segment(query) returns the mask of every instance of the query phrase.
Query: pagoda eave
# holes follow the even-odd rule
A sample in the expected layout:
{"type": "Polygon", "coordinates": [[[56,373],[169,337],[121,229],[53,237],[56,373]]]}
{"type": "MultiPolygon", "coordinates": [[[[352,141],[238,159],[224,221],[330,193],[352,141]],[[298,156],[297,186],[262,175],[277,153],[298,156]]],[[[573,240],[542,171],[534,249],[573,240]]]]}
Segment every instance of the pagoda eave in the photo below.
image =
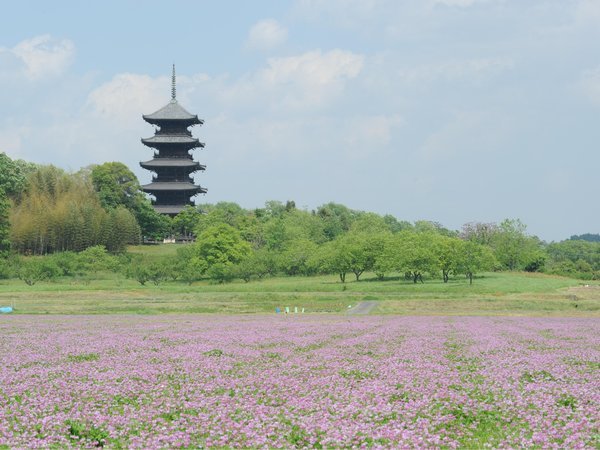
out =
{"type": "Polygon", "coordinates": [[[190,148],[200,147],[204,147],[204,143],[202,143],[196,138],[184,135],[156,135],[149,138],[142,138],[141,141],[144,145],[151,147],[155,147],[157,145],[171,144],[180,145],[190,146],[190,148]]]}
{"type": "Polygon", "coordinates": [[[207,192],[206,189],[194,184],[186,182],[155,182],[142,186],[142,190],[147,193],[176,191],[179,192],[188,192],[203,193],[207,192]]]}
{"type": "Polygon", "coordinates": [[[197,170],[205,170],[206,166],[187,158],[155,158],[155,159],[139,163],[141,167],[149,170],[153,170],[157,168],[183,168],[197,170]]]}
{"type": "Polygon", "coordinates": [[[184,205],[176,204],[178,205],[160,205],[154,204],[153,207],[155,211],[161,214],[176,215],[178,214],[188,206],[194,206],[192,205],[194,204],[191,203],[184,205]]]}
{"type": "Polygon", "coordinates": [[[199,119],[197,115],[193,115],[186,110],[173,98],[172,101],[154,113],[147,115],[141,115],[146,122],[154,124],[167,123],[178,123],[201,124],[204,122],[199,119]]]}

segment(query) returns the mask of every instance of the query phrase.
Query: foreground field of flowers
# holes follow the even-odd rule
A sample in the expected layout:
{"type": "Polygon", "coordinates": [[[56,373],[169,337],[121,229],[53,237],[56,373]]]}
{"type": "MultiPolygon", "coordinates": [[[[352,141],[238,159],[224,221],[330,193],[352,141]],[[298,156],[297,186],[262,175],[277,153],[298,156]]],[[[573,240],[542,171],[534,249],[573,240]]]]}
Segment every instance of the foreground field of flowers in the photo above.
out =
{"type": "Polygon", "coordinates": [[[596,319],[545,319],[539,318],[274,316],[140,316],[24,316],[0,317],[0,447],[99,446],[137,448],[178,447],[454,447],[469,446],[567,448],[600,447],[600,322],[596,319]]]}

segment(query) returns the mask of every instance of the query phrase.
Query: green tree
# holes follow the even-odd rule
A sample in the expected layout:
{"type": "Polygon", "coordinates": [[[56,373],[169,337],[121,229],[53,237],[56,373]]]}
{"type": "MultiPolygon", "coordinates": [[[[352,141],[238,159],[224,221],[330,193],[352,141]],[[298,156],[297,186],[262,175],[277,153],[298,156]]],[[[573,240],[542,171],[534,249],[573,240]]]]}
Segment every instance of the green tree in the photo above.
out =
{"type": "Polygon", "coordinates": [[[201,208],[205,213],[198,218],[196,227],[198,232],[210,227],[222,224],[226,224],[236,229],[240,230],[246,217],[249,214],[240,206],[233,202],[220,202],[213,205],[202,205],[201,208]]]}
{"type": "Polygon", "coordinates": [[[106,222],[106,247],[109,252],[116,253],[125,251],[128,244],[139,244],[140,240],[140,228],[135,218],[131,212],[122,206],[111,209],[108,215],[108,219],[106,222]]]}
{"type": "Polygon", "coordinates": [[[413,230],[417,232],[426,233],[435,233],[446,236],[453,237],[459,236],[457,232],[450,230],[444,227],[438,222],[423,220],[415,221],[413,230]]]}
{"type": "Polygon", "coordinates": [[[593,233],[583,233],[585,234],[577,235],[573,235],[568,239],[573,240],[581,240],[591,242],[595,242],[600,243],[600,234],[596,233],[592,234],[593,233]]]}
{"type": "Polygon", "coordinates": [[[221,263],[215,263],[207,268],[206,275],[213,281],[220,283],[224,283],[232,281],[235,277],[235,266],[233,265],[221,263]]]}
{"type": "Polygon", "coordinates": [[[31,286],[35,284],[39,281],[52,280],[61,275],[61,271],[54,261],[49,258],[43,257],[26,257],[20,264],[18,271],[19,279],[23,280],[27,285],[31,286]]]}
{"type": "Polygon", "coordinates": [[[438,264],[438,268],[442,273],[443,282],[446,283],[449,281],[449,277],[451,273],[456,272],[460,259],[460,253],[462,246],[462,241],[457,238],[453,238],[441,235],[432,235],[434,250],[438,264]]]}
{"type": "Polygon", "coordinates": [[[262,278],[267,275],[275,275],[278,271],[281,264],[279,254],[266,248],[261,248],[254,251],[249,258],[254,268],[254,273],[258,278],[262,278]]]}
{"type": "Polygon", "coordinates": [[[531,271],[540,269],[543,264],[543,256],[541,253],[541,243],[537,238],[526,235],[526,225],[522,223],[519,219],[505,219],[499,226],[498,232],[494,236],[491,242],[497,260],[505,269],[512,270],[523,270],[527,268],[531,271]]]}
{"type": "Polygon", "coordinates": [[[423,282],[423,275],[427,273],[433,273],[437,272],[438,262],[435,251],[435,232],[408,232],[404,231],[397,234],[395,239],[398,239],[398,260],[397,258],[398,269],[410,275],[415,284],[419,281],[423,282]]]}
{"type": "Polygon", "coordinates": [[[386,224],[388,228],[392,233],[396,233],[405,230],[410,230],[414,227],[410,222],[406,221],[398,221],[393,215],[388,214],[383,217],[383,219],[386,224]]]}
{"type": "Polygon", "coordinates": [[[219,279],[226,274],[225,269],[238,263],[250,255],[251,251],[251,247],[249,243],[243,240],[237,230],[231,226],[226,224],[211,226],[199,233],[195,243],[191,246],[194,257],[205,263],[207,273],[212,270],[211,274],[219,279]],[[211,269],[214,265],[215,269],[211,269]]]}
{"type": "Polygon", "coordinates": [[[261,247],[263,241],[260,223],[255,214],[245,210],[235,203],[229,202],[220,202],[214,205],[202,205],[200,208],[206,213],[200,215],[196,223],[195,232],[197,234],[210,227],[222,224],[229,225],[238,231],[243,239],[252,243],[255,248],[261,247]]]}
{"type": "Polygon", "coordinates": [[[3,189],[0,186],[0,258],[7,256],[8,252],[10,248],[10,241],[9,237],[10,233],[10,224],[9,219],[10,203],[3,189]]]}
{"type": "Polygon", "coordinates": [[[353,272],[357,281],[359,281],[362,274],[366,271],[374,270],[382,266],[376,267],[377,260],[382,261],[382,256],[391,238],[390,232],[383,226],[384,231],[376,231],[372,233],[363,231],[363,227],[359,225],[348,233],[338,236],[335,240],[325,244],[320,251],[319,257],[322,270],[328,273],[337,273],[341,281],[345,282],[347,272],[353,272]]]}
{"type": "Polygon", "coordinates": [[[386,274],[398,271],[401,265],[400,258],[400,240],[395,234],[393,237],[389,237],[384,241],[384,245],[381,252],[376,257],[373,265],[373,269],[378,279],[383,280],[386,274]]]}
{"type": "Polygon", "coordinates": [[[198,256],[194,245],[190,244],[177,249],[176,259],[175,260],[173,270],[178,272],[177,278],[181,279],[190,285],[194,282],[202,279],[208,267],[208,265],[206,261],[198,256]]]}
{"type": "Polygon", "coordinates": [[[143,287],[151,278],[150,269],[148,264],[142,260],[133,261],[127,268],[126,273],[127,277],[135,280],[139,282],[143,287]]]}
{"type": "Polygon", "coordinates": [[[10,204],[8,197],[18,195],[24,190],[26,183],[26,177],[24,172],[19,164],[11,159],[4,153],[0,153],[0,258],[7,256],[10,246],[10,224],[9,220],[10,204]]]}
{"type": "Polygon", "coordinates": [[[36,168],[35,164],[29,163],[22,160],[13,160],[4,153],[0,153],[0,187],[8,197],[17,198],[24,192],[27,186],[27,176],[36,168]]]}
{"type": "Polygon", "coordinates": [[[546,253],[548,257],[548,270],[552,273],[560,274],[585,279],[593,279],[600,278],[600,242],[596,242],[583,240],[568,240],[549,244],[546,248],[546,253]]]}
{"type": "Polygon", "coordinates": [[[470,284],[472,284],[474,275],[480,272],[489,270],[493,268],[495,264],[495,259],[491,249],[474,241],[462,241],[459,247],[458,258],[456,268],[457,272],[465,274],[468,278],[470,284]]]}
{"type": "Polygon", "coordinates": [[[390,229],[388,222],[382,217],[377,214],[368,212],[363,212],[358,214],[355,219],[350,226],[349,232],[362,233],[376,233],[380,232],[389,231],[390,229]]]}
{"type": "Polygon", "coordinates": [[[345,248],[348,253],[350,271],[354,273],[357,282],[360,278],[360,277],[366,270],[370,270],[374,264],[373,255],[369,252],[368,241],[368,237],[366,233],[349,233],[342,237],[346,242],[345,248]]]}
{"type": "Polygon", "coordinates": [[[346,242],[341,239],[337,239],[326,243],[319,249],[320,265],[322,270],[327,273],[337,273],[342,283],[345,283],[346,279],[346,275],[351,269],[351,263],[350,254],[346,247],[346,242]]]}
{"type": "Polygon", "coordinates": [[[552,263],[567,261],[576,262],[580,260],[587,262],[594,270],[600,270],[600,242],[596,242],[581,240],[567,240],[561,242],[549,244],[546,249],[552,263]]]}
{"type": "Polygon", "coordinates": [[[196,256],[192,256],[184,261],[181,266],[181,278],[190,285],[195,281],[201,280],[208,268],[208,265],[206,261],[196,256]]]}
{"type": "Polygon", "coordinates": [[[318,267],[314,263],[313,256],[317,250],[317,245],[312,241],[305,239],[299,239],[288,243],[285,250],[281,254],[279,260],[280,267],[284,273],[291,276],[298,275],[313,275],[318,271],[318,267]]]}
{"type": "Polygon", "coordinates": [[[199,209],[193,206],[188,205],[178,214],[172,219],[172,228],[174,232],[183,236],[188,237],[192,236],[194,230],[200,221],[202,214],[199,209]]]}
{"type": "Polygon", "coordinates": [[[357,216],[357,212],[350,209],[343,205],[331,202],[317,208],[316,214],[320,217],[323,222],[325,237],[329,240],[333,240],[338,236],[349,230],[352,223],[357,216]]]}
{"type": "Polygon", "coordinates": [[[128,167],[122,163],[118,162],[108,162],[103,164],[93,166],[91,170],[91,178],[95,189],[98,194],[102,206],[107,209],[115,208],[119,206],[123,206],[130,210],[135,210],[143,197],[141,191],[138,179],[128,167]]]}
{"type": "Polygon", "coordinates": [[[231,272],[233,277],[241,279],[246,282],[249,282],[256,274],[256,267],[255,262],[252,257],[248,257],[237,264],[233,267],[231,272]]]}
{"type": "Polygon", "coordinates": [[[90,174],[93,185],[98,195],[102,207],[110,211],[121,206],[127,209],[135,216],[143,236],[152,239],[159,239],[169,234],[171,223],[169,217],[156,212],[142,191],[138,179],[127,166],[119,162],[108,162],[100,165],[92,166],[90,174]]]}
{"type": "Polygon", "coordinates": [[[119,260],[113,255],[111,255],[103,245],[96,245],[98,246],[89,247],[77,254],[76,260],[79,267],[86,272],[93,273],[104,271],[114,271],[119,269],[119,260]]]}
{"type": "Polygon", "coordinates": [[[77,260],[78,258],[76,253],[69,251],[65,251],[45,256],[46,259],[52,260],[55,265],[60,269],[60,276],[69,276],[78,275],[83,273],[82,267],[79,265],[77,260]]]}
{"type": "Polygon", "coordinates": [[[142,236],[148,239],[160,240],[172,233],[172,221],[170,217],[159,213],[155,211],[150,202],[150,201],[144,198],[138,204],[135,209],[131,211],[134,215],[139,225],[142,236]]]}
{"type": "Polygon", "coordinates": [[[279,201],[273,200],[265,202],[265,208],[259,208],[255,209],[255,214],[260,220],[267,221],[271,219],[281,217],[286,211],[286,205],[279,201]]]}
{"type": "Polygon", "coordinates": [[[146,282],[150,281],[157,286],[161,283],[169,278],[169,271],[164,261],[152,261],[142,258],[133,261],[128,265],[129,277],[137,280],[140,284],[145,285],[146,282]]]}

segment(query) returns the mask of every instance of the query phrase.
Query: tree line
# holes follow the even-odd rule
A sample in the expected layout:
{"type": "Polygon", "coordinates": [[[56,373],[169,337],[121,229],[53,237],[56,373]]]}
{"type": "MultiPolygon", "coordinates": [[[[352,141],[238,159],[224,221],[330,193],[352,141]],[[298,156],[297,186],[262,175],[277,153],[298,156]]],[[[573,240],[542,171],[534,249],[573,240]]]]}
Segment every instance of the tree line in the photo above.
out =
{"type": "Polygon", "coordinates": [[[102,245],[112,252],[123,252],[127,245],[140,243],[142,234],[162,234],[168,231],[168,221],[153,210],[150,202],[141,191],[136,176],[121,163],[109,163],[87,167],[75,173],[70,173],[51,165],[36,165],[19,160],[11,160],[6,154],[0,153],[0,251],[5,253],[9,251],[27,255],[43,255],[57,252],[72,251],[78,252],[90,247],[102,245]]]}
{"type": "MultiPolygon", "coordinates": [[[[293,275],[336,274],[343,283],[349,275],[358,281],[367,272],[380,279],[401,276],[417,284],[435,276],[446,282],[453,276],[466,276],[471,282],[477,273],[490,270],[518,270],[555,273],[587,279],[600,279],[600,244],[584,234],[583,241],[574,236],[569,240],[548,244],[527,233],[526,227],[520,220],[508,219],[500,223],[467,223],[459,230],[449,230],[438,223],[426,221],[408,222],[391,216],[353,210],[341,204],[327,203],[311,211],[296,208],[295,202],[268,201],[263,208],[245,209],[234,203],[225,202],[188,207],[173,219],[155,212],[133,173],[121,163],[114,162],[88,167],[72,174],[55,167],[35,165],[0,154],[0,251],[4,255],[50,255],[44,260],[46,268],[30,279],[73,274],[76,270],[67,268],[63,254],[69,252],[72,262],[78,259],[72,255],[104,251],[119,257],[107,266],[128,274],[142,283],[172,279],[190,283],[203,278],[224,282],[237,278],[245,280],[278,274],[293,275]],[[195,236],[195,243],[181,247],[176,257],[155,261],[124,254],[127,245],[139,243],[143,238],[157,240],[169,235],[195,236]]],[[[31,267],[20,268],[18,263],[4,263],[5,273],[26,273],[43,264],[32,258],[31,267]]]]}

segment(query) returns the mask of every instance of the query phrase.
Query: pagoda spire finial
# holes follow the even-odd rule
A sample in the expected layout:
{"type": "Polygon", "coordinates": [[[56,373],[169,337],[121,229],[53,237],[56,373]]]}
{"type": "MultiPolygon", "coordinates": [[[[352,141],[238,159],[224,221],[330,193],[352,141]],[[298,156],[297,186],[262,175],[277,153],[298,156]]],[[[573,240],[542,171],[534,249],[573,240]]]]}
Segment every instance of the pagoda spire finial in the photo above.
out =
{"type": "Polygon", "coordinates": [[[175,64],[173,64],[172,69],[172,86],[171,95],[172,97],[171,102],[176,102],[176,81],[175,64]]]}

